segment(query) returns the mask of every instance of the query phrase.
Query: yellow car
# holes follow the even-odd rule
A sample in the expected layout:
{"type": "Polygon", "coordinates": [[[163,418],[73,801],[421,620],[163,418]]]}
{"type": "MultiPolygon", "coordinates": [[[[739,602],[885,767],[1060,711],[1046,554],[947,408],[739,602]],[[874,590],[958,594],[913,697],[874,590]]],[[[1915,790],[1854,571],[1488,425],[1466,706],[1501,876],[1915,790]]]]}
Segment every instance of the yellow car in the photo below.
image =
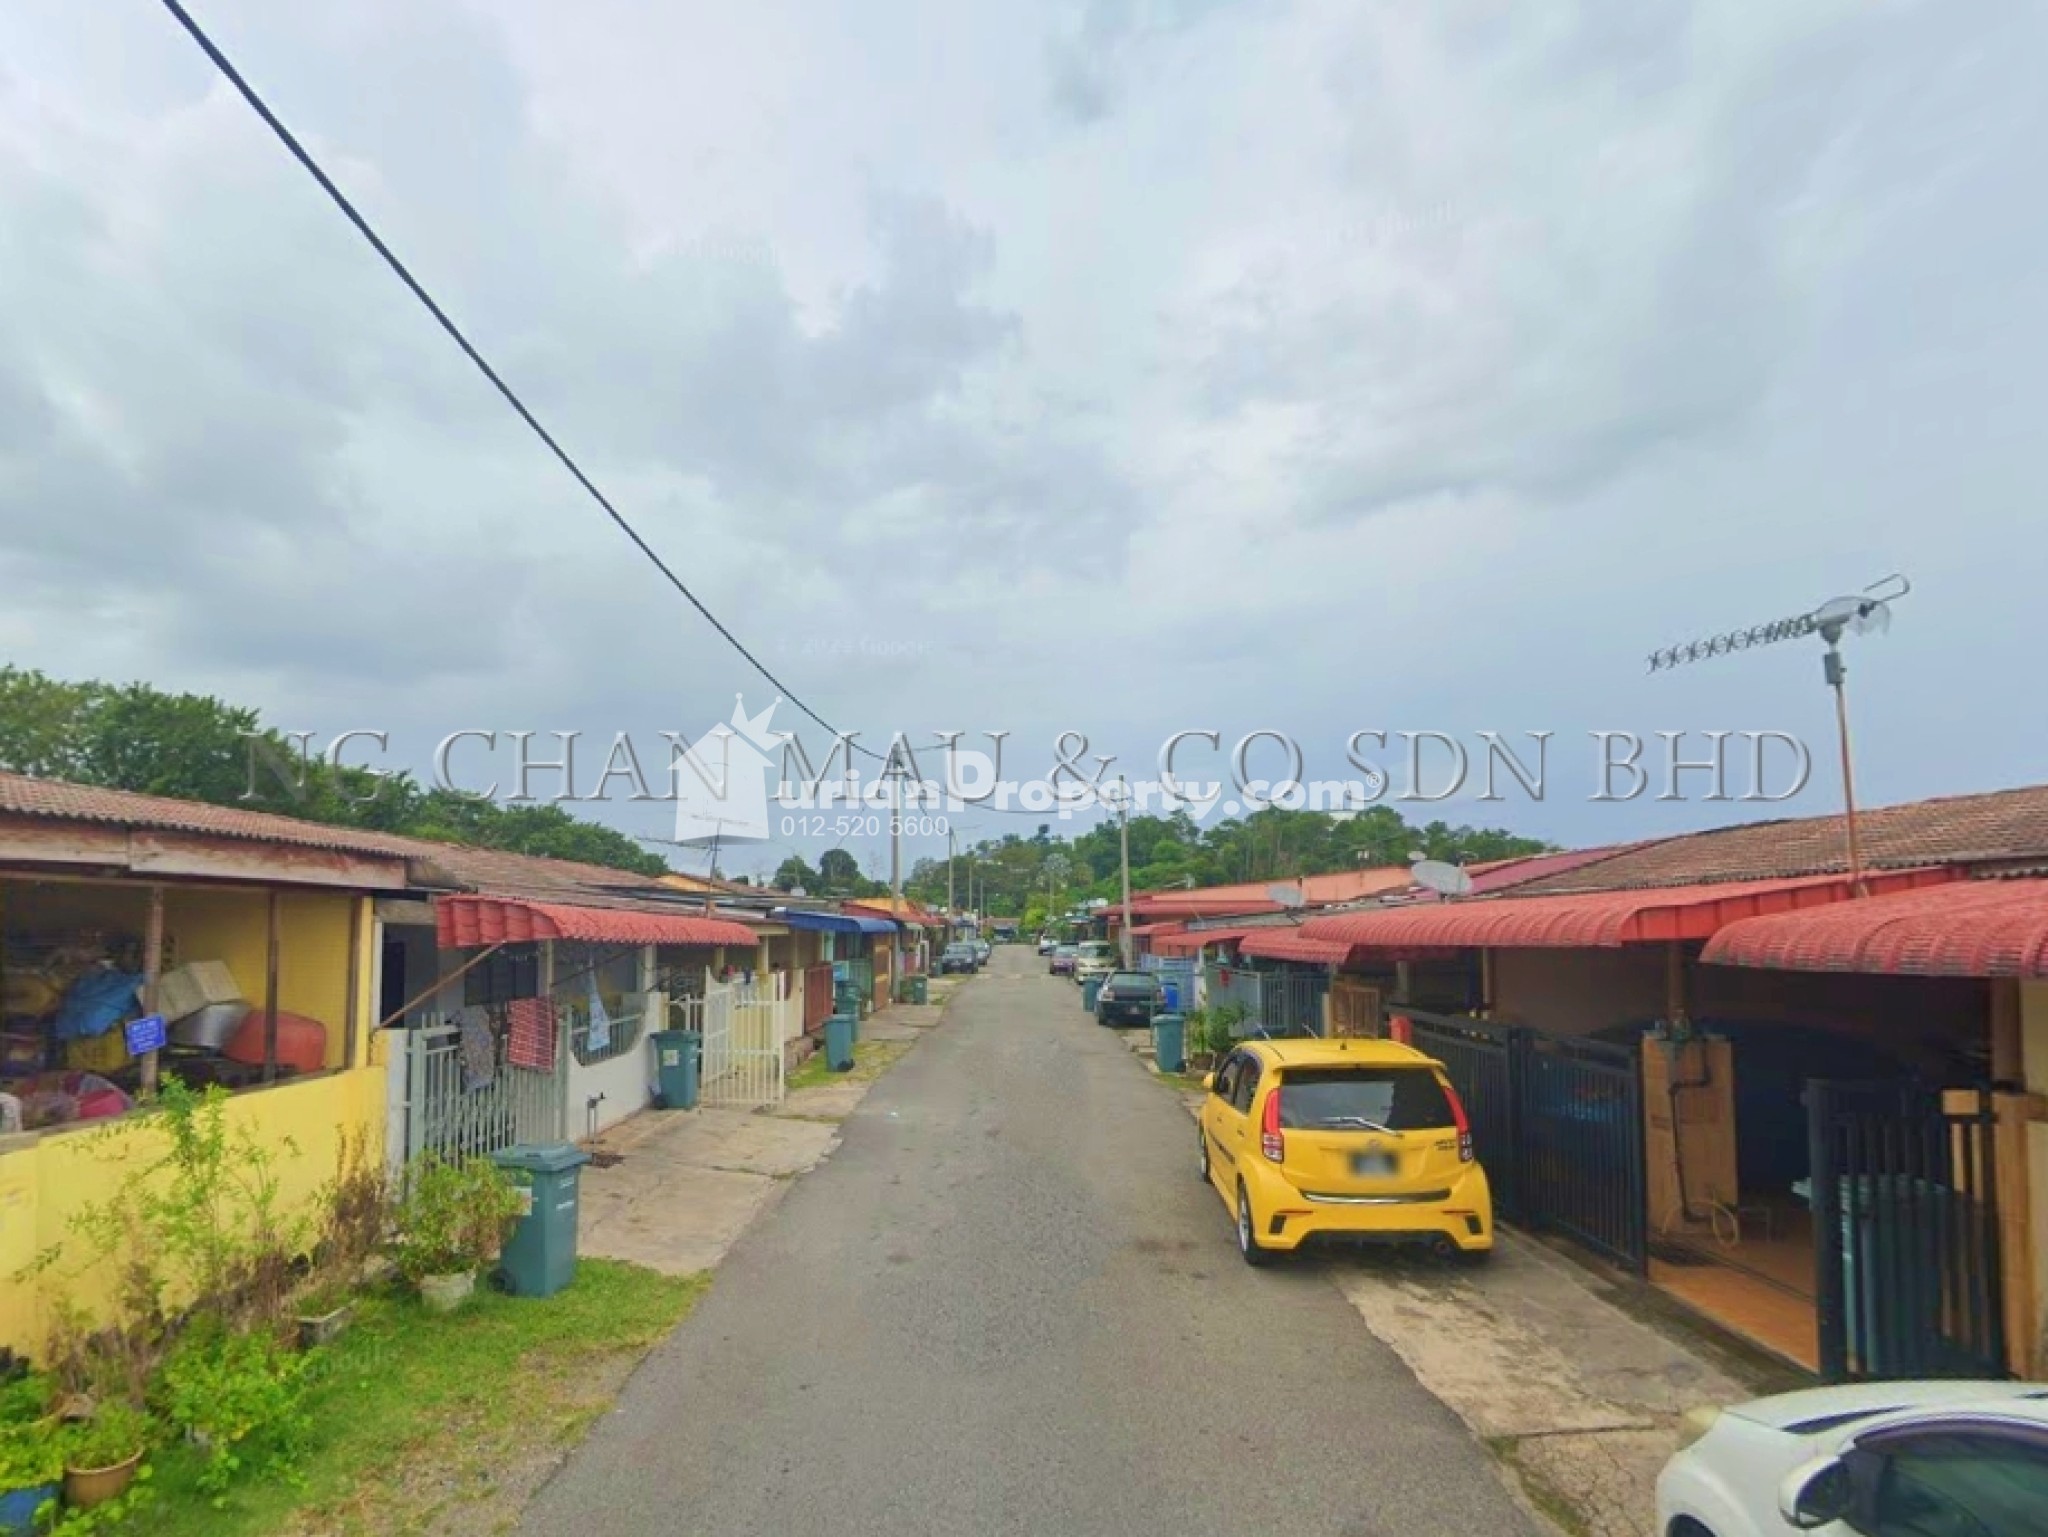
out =
{"type": "Polygon", "coordinates": [[[1482,1260],[1494,1245],[1489,1182],[1474,1156],[1467,1114],[1440,1063],[1410,1046],[1380,1039],[1259,1040],[1241,1044],[1207,1077],[1199,1127],[1200,1172],[1235,1216],[1239,1248],[1247,1264],[1258,1265],[1313,1240],[1423,1244],[1448,1257],[1482,1260]]]}

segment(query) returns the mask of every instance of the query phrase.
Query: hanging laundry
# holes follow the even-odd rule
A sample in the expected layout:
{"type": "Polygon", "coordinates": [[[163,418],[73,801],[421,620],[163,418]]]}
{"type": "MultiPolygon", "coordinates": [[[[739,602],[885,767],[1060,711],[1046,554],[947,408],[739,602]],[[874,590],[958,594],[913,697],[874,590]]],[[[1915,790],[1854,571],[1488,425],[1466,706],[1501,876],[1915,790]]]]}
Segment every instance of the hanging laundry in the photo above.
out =
{"type": "Polygon", "coordinates": [[[556,1062],[556,1019],[551,999],[533,998],[512,1001],[507,1005],[508,1031],[507,1060],[509,1065],[552,1072],[556,1062]]]}
{"type": "Polygon", "coordinates": [[[608,1052],[611,1041],[612,1025],[599,992],[594,972],[587,978],[588,1016],[585,1051],[592,1056],[608,1052]]]}
{"type": "Polygon", "coordinates": [[[459,1030],[459,1052],[465,1092],[473,1092],[487,1087],[494,1081],[496,1064],[496,1038],[491,1027],[490,1011],[484,1006],[469,1006],[460,1010],[457,1015],[459,1030]]]}

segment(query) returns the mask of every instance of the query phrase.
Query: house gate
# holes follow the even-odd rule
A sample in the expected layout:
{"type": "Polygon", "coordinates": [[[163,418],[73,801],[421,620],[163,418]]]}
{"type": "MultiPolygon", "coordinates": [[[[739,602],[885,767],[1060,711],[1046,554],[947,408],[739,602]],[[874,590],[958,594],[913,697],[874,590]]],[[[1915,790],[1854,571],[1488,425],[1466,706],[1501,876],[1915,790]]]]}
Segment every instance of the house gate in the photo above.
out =
{"type": "Polygon", "coordinates": [[[1191,957],[1165,956],[1148,954],[1140,957],[1140,968],[1155,976],[1167,994],[1167,1006],[1184,1012],[1193,1008],[1195,1001],[1195,963],[1191,957]]]}
{"type": "Polygon", "coordinates": [[[399,1101],[402,1135],[392,1140],[408,1162],[427,1152],[454,1159],[485,1155],[519,1143],[560,1142],[567,1129],[569,1038],[565,1019],[558,1013],[552,1070],[537,1070],[508,1062],[509,1034],[499,1033],[493,1041],[493,1059],[486,1074],[479,1063],[463,1060],[460,1025],[438,1014],[403,1032],[404,1050],[393,1053],[393,1071],[404,1075],[399,1101]]]}
{"type": "Polygon", "coordinates": [[[701,1031],[700,1103],[708,1107],[751,1108],[783,1101],[785,1042],[802,1031],[796,1003],[787,993],[787,973],[770,973],[753,984],[713,983],[701,999],[690,1000],[682,1018],[671,1015],[674,1028],[701,1031]]]}
{"type": "Polygon", "coordinates": [[[1399,1009],[1412,1023],[1413,1044],[1441,1062],[1465,1106],[1477,1157],[1487,1173],[1498,1216],[1530,1228],[1558,1231],[1637,1275],[1647,1268],[1647,1232],[1640,1062],[1628,1048],[1469,1018],[1399,1009]]]}
{"type": "Polygon", "coordinates": [[[1820,1367],[1827,1381],[1913,1377],[2003,1377],[2007,1366],[1994,1162],[1995,1111],[1989,1093],[1898,1083],[1814,1082],[1806,1090],[1810,1145],[1809,1197],[1814,1210],[1820,1367]]]}

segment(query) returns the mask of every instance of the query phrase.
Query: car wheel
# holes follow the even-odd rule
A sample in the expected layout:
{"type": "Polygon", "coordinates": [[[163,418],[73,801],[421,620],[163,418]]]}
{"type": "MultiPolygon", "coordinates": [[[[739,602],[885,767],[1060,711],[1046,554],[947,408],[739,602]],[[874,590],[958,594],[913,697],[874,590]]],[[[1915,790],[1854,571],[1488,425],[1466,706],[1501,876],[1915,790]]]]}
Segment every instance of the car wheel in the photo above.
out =
{"type": "Polygon", "coordinates": [[[1274,1253],[1259,1244],[1247,1191],[1240,1181],[1237,1194],[1236,1224],[1238,1244],[1241,1256],[1246,1264],[1255,1268],[1268,1265],[1274,1253]]]}
{"type": "Polygon", "coordinates": [[[1212,1168],[1208,1140],[1205,1130],[1198,1125],[1197,1132],[1199,1177],[1205,1185],[1212,1181],[1212,1168]]]}

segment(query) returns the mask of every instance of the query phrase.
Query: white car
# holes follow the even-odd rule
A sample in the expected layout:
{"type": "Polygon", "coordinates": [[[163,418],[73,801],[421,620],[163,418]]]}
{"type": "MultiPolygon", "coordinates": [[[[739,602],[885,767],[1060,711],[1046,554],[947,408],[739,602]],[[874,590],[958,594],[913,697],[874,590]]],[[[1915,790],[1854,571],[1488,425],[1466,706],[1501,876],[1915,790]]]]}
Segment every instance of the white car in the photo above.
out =
{"type": "Polygon", "coordinates": [[[1057,946],[1058,942],[1055,936],[1049,933],[1040,935],[1037,945],[1037,951],[1040,956],[1049,956],[1057,946]]]}
{"type": "Polygon", "coordinates": [[[1774,1537],[1809,1531],[1824,1537],[2035,1537],[2048,1532],[2048,1385],[1991,1381],[1922,1381],[1855,1384],[1790,1393],[1688,1417],[1693,1440],[1668,1461],[1657,1484],[1657,1537],[1774,1537]]]}

